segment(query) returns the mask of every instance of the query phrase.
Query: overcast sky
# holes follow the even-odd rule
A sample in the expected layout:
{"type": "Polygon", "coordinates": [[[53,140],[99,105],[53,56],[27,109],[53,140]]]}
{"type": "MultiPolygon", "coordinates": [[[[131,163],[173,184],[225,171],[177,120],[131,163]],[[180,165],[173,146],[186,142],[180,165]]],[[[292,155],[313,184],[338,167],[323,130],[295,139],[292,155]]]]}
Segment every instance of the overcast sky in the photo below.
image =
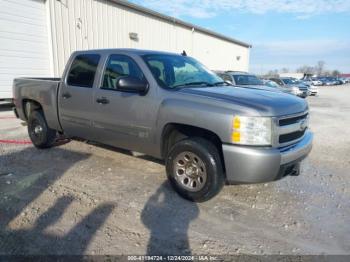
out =
{"type": "Polygon", "coordinates": [[[252,44],[250,63],[250,71],[256,73],[263,73],[273,69],[280,69],[284,67],[293,70],[302,65],[314,65],[320,60],[326,61],[326,69],[332,70],[337,69],[345,73],[350,73],[350,0],[171,0],[130,0],[135,3],[178,18],[252,44]]]}

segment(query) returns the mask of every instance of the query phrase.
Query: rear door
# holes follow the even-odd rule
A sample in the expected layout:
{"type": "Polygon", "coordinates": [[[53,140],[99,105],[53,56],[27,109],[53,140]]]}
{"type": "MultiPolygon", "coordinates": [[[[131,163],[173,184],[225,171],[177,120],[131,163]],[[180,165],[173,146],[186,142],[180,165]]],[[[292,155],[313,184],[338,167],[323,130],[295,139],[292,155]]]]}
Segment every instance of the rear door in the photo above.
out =
{"type": "Polygon", "coordinates": [[[93,87],[94,87],[98,68],[101,58],[102,57],[98,54],[87,53],[89,54],[77,54],[72,60],[70,67],[66,73],[66,78],[62,80],[62,84],[59,90],[58,98],[59,106],[59,111],[60,121],[64,131],[70,136],[88,139],[92,139],[93,135],[91,115],[94,109],[93,97],[94,93],[93,87]]]}
{"type": "Polygon", "coordinates": [[[155,97],[156,95],[155,89],[151,87],[146,95],[141,95],[137,93],[133,93],[123,92],[116,89],[116,83],[119,77],[126,76],[131,76],[146,80],[146,79],[140,67],[132,57],[124,54],[111,54],[106,61],[105,67],[102,73],[100,83],[100,88],[96,88],[94,103],[95,113],[92,120],[99,142],[141,152],[148,153],[152,140],[152,127],[154,127],[157,114],[157,107],[159,103],[155,97]]]}

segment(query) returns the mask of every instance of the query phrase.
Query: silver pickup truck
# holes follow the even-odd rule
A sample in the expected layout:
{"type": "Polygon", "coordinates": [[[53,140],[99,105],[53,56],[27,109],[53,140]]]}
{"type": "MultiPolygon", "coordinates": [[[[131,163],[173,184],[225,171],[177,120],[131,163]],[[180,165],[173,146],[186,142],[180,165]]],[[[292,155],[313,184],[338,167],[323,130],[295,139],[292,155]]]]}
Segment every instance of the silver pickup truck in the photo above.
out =
{"type": "Polygon", "coordinates": [[[308,127],[308,105],[304,100],[291,95],[278,92],[236,87],[229,84],[191,57],[171,53],[129,49],[79,51],[72,54],[61,79],[27,78],[19,78],[14,80],[13,90],[15,107],[15,112],[19,118],[27,122],[29,135],[36,148],[50,148],[58,137],[81,138],[147,154],[165,160],[167,176],[175,190],[184,198],[194,201],[205,201],[216,195],[224,184],[257,183],[272,181],[291,175],[298,175],[300,162],[307,156],[311,149],[313,136],[308,127]]]}

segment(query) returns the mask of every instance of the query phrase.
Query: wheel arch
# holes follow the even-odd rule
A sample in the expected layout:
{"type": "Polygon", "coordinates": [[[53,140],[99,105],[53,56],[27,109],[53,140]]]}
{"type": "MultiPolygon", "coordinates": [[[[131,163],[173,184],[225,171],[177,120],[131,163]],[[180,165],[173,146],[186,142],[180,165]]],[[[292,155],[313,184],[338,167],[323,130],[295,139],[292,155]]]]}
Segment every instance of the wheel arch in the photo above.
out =
{"type": "Polygon", "coordinates": [[[206,129],[186,124],[176,123],[169,123],[164,126],[162,133],[161,142],[161,156],[165,159],[168,153],[174,144],[184,139],[195,137],[200,137],[205,139],[211,142],[215,145],[219,152],[222,164],[224,170],[225,172],[225,167],[222,146],[222,142],[220,138],[216,133],[206,129]]]}
{"type": "Polygon", "coordinates": [[[28,121],[28,120],[30,113],[36,110],[42,110],[43,112],[43,108],[41,104],[37,101],[30,99],[23,99],[22,102],[23,113],[26,121],[28,121]]]}

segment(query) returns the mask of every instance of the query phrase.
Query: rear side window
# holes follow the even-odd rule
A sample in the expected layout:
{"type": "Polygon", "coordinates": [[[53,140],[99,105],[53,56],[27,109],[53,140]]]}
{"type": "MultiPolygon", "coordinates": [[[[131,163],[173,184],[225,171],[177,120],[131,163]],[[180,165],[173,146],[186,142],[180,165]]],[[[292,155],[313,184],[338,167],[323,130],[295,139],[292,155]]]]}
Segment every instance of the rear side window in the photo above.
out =
{"type": "Polygon", "coordinates": [[[100,59],[100,55],[94,54],[83,54],[85,55],[80,55],[76,56],[71,66],[68,76],[67,83],[68,85],[84,87],[92,88],[98,64],[100,59]]]}

